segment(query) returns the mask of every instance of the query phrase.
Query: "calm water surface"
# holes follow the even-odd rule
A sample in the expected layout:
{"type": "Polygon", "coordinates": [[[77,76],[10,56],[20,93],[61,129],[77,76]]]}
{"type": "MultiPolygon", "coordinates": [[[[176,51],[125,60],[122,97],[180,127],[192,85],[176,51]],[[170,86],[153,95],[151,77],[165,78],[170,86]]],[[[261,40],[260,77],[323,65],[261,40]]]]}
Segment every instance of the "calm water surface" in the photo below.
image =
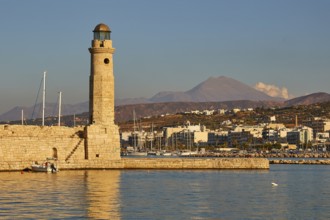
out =
{"type": "Polygon", "coordinates": [[[330,166],[316,165],[272,165],[270,170],[262,171],[250,170],[194,171],[190,170],[182,171],[142,170],[108,171],[62,171],[56,174],[34,173],[0,173],[0,219],[330,219],[330,166]],[[272,182],[278,183],[277,187],[272,186],[272,182]]]}

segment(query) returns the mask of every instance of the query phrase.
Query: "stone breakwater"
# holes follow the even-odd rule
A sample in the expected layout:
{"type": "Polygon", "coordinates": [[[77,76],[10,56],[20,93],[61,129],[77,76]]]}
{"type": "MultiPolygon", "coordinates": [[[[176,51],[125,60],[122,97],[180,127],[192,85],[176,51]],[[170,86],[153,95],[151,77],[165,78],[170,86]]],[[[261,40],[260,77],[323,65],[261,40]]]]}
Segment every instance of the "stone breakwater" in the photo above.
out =
{"type": "MultiPolygon", "coordinates": [[[[268,159],[260,158],[203,158],[199,159],[195,158],[124,158],[126,159],[114,160],[105,160],[101,161],[97,160],[90,161],[82,160],[74,160],[69,163],[58,161],[57,160],[57,164],[60,170],[72,170],[95,169],[161,169],[165,170],[170,169],[175,169],[179,170],[186,169],[269,169],[269,163],[268,159]]],[[[19,171],[25,169],[31,168],[31,161],[19,161],[8,164],[8,162],[5,164],[0,161],[0,171],[19,171]]]]}
{"type": "Polygon", "coordinates": [[[60,170],[69,169],[269,169],[269,161],[264,158],[147,158],[143,159],[139,158],[120,158],[120,143],[118,130],[116,126],[90,125],[83,127],[77,127],[73,128],[56,126],[52,127],[44,126],[0,125],[0,171],[18,171],[30,168],[33,163],[43,164],[47,158],[56,158],[56,162],[60,170]]]}
{"type": "Polygon", "coordinates": [[[269,163],[272,164],[289,164],[306,165],[330,165],[330,160],[307,160],[301,159],[303,160],[270,160],[269,163]]]}
{"type": "Polygon", "coordinates": [[[129,159],[122,159],[123,164],[125,169],[269,169],[269,162],[267,159],[257,158],[219,158],[221,159],[213,158],[201,159],[167,158],[161,159],[159,158],[155,159],[151,158],[147,158],[135,159],[131,158],[129,159]]]}
{"type": "Polygon", "coordinates": [[[278,153],[257,153],[259,152],[251,153],[239,153],[225,152],[221,152],[219,153],[211,153],[199,154],[188,156],[191,157],[210,157],[231,158],[330,158],[330,153],[328,152],[321,153],[317,152],[311,152],[291,153],[280,152],[278,153]]]}

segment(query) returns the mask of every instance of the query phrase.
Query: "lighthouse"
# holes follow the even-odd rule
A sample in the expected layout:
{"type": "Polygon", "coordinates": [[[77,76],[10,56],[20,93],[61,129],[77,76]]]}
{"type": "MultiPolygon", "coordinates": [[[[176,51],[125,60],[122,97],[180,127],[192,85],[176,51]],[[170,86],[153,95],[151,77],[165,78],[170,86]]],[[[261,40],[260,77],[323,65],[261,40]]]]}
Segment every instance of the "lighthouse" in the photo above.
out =
{"type": "Polygon", "coordinates": [[[91,55],[90,85],[90,99],[89,108],[90,120],[90,124],[101,125],[112,125],[114,122],[114,84],[113,61],[113,55],[116,49],[112,47],[112,41],[110,37],[111,31],[109,27],[105,24],[101,23],[96,26],[93,31],[94,35],[89,51],[91,55]]]}
{"type": "Polygon", "coordinates": [[[89,115],[90,121],[85,130],[85,135],[86,139],[85,144],[85,159],[107,160],[112,159],[120,159],[120,143],[119,128],[114,122],[114,83],[113,60],[113,55],[115,50],[112,46],[112,41],[110,37],[111,31],[109,27],[106,24],[100,23],[93,29],[93,38],[89,51],[91,56],[90,71],[89,94],[89,115]]]}

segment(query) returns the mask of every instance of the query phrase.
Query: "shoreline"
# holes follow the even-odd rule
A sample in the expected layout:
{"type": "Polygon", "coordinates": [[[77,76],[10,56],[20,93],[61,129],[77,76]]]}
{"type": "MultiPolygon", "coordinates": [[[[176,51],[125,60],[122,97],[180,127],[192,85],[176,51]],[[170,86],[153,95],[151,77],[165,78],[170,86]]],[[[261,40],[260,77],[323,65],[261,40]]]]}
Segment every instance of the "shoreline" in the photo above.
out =
{"type": "Polygon", "coordinates": [[[321,160],[317,159],[315,160],[311,159],[293,160],[284,159],[281,159],[277,160],[269,160],[269,164],[275,164],[275,165],[279,164],[296,165],[330,165],[330,159],[328,160],[321,160]]]}
{"type": "Polygon", "coordinates": [[[324,152],[320,153],[314,152],[309,152],[303,153],[305,152],[297,153],[281,153],[283,152],[277,153],[239,153],[225,152],[222,152],[218,153],[209,153],[192,155],[184,156],[180,156],[183,157],[197,157],[195,158],[203,157],[224,158],[284,158],[309,159],[330,159],[330,152],[324,152]]]}

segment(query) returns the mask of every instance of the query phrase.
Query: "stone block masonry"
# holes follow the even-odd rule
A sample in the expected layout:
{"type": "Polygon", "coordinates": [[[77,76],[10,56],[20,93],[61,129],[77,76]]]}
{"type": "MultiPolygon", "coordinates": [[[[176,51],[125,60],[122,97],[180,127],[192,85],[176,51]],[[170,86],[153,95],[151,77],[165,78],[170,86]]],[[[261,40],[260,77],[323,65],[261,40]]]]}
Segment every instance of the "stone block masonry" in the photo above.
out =
{"type": "Polygon", "coordinates": [[[101,164],[105,161],[110,160],[120,160],[120,152],[118,127],[116,125],[110,126],[101,126],[91,125],[83,127],[74,127],[76,128],[53,126],[35,126],[13,125],[0,125],[0,171],[21,170],[25,168],[29,168],[34,162],[43,163],[48,158],[57,158],[58,165],[63,168],[67,166],[71,168],[82,167],[88,167],[84,164],[90,164],[92,168],[94,163],[101,164]]]}
{"type": "Polygon", "coordinates": [[[119,135],[117,126],[109,127],[91,125],[84,127],[77,127],[73,128],[65,127],[60,127],[8,125],[0,125],[0,171],[19,171],[29,167],[36,161],[39,163],[45,162],[46,158],[58,158],[57,163],[60,170],[71,169],[269,169],[269,163],[267,159],[259,158],[205,158],[201,159],[191,158],[130,158],[120,159],[119,135]]]}
{"type": "Polygon", "coordinates": [[[194,158],[125,158],[118,160],[107,160],[103,161],[99,160],[88,161],[76,161],[75,160],[76,164],[71,163],[69,164],[62,164],[60,169],[120,169],[148,169],[171,170],[196,169],[269,169],[269,163],[268,159],[262,158],[202,158],[198,159],[194,158]]]}
{"type": "Polygon", "coordinates": [[[267,159],[259,158],[207,158],[195,159],[197,158],[168,158],[156,159],[152,158],[152,159],[147,158],[145,159],[122,159],[124,165],[123,165],[125,169],[269,169],[269,162],[267,159]]]}

